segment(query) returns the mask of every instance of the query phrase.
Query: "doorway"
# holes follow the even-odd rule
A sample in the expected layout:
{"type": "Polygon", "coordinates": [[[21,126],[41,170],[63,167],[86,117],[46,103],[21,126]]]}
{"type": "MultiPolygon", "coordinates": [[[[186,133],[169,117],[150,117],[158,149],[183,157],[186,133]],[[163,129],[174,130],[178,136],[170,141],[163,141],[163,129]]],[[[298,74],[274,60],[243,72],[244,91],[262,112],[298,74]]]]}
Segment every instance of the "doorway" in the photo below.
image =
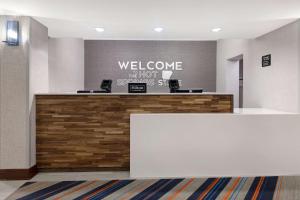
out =
{"type": "Polygon", "coordinates": [[[243,108],[243,58],[239,60],[239,108],[243,108]]]}
{"type": "Polygon", "coordinates": [[[228,60],[227,72],[227,80],[226,91],[233,94],[234,96],[234,107],[237,108],[243,108],[243,103],[244,105],[243,98],[243,77],[244,67],[243,54],[236,56],[229,59],[228,60]]]}

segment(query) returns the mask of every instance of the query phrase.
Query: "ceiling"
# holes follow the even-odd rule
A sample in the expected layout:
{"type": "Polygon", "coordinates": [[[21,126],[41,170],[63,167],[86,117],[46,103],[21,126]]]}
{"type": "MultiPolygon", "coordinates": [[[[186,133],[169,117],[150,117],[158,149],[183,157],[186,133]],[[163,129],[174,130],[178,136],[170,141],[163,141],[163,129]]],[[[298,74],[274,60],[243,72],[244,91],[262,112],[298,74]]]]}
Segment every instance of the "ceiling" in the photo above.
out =
{"type": "Polygon", "coordinates": [[[254,38],[269,32],[293,21],[300,17],[300,0],[0,0],[0,14],[28,15],[33,17],[45,25],[49,28],[49,35],[52,37],[78,37],[86,39],[110,39],[141,40],[213,40],[227,38],[254,38]],[[105,31],[101,33],[95,31],[95,27],[104,27],[105,31]],[[164,27],[163,31],[159,33],[152,30],[156,27],[164,27]],[[222,31],[214,34],[211,29],[221,27],[222,31]]]}

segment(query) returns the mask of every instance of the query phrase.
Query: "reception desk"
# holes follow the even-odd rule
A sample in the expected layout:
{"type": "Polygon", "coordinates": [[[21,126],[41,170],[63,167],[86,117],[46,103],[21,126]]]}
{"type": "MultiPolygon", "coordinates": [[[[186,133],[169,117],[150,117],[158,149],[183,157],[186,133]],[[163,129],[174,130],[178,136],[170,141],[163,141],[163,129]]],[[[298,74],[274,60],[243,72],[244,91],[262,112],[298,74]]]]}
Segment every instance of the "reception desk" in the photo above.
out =
{"type": "Polygon", "coordinates": [[[256,109],[236,109],[234,114],[159,114],[131,114],[131,133],[130,148],[131,146],[130,174],[131,178],[168,178],[191,177],[244,177],[267,176],[287,176],[300,174],[300,160],[298,159],[300,152],[300,136],[299,132],[300,128],[300,115],[296,113],[289,113],[273,110],[260,108],[256,109]],[[156,127],[159,126],[159,129],[151,129],[152,126],[156,127]]]}
{"type": "MultiPolygon", "coordinates": [[[[84,171],[107,170],[129,170],[130,150],[130,114],[143,113],[233,113],[233,95],[229,94],[204,93],[202,94],[42,94],[36,95],[36,131],[37,153],[37,166],[40,171],[84,171]]],[[[153,130],[158,128],[156,125],[153,130]]]]}

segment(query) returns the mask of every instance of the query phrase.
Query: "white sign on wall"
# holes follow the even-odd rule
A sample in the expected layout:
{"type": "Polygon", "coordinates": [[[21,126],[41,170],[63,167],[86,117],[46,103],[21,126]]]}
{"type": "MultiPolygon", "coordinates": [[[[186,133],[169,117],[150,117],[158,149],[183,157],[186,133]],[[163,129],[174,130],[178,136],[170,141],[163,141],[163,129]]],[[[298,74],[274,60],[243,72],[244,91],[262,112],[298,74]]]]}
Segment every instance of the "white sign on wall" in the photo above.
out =
{"type": "Polygon", "coordinates": [[[120,69],[120,70],[129,72],[128,73],[128,78],[124,79],[117,79],[117,85],[120,86],[125,86],[129,83],[147,83],[148,86],[166,86],[168,81],[171,77],[175,70],[176,71],[183,71],[183,63],[180,61],[169,62],[161,61],[150,61],[146,62],[138,61],[118,61],[118,65],[120,69]]]}

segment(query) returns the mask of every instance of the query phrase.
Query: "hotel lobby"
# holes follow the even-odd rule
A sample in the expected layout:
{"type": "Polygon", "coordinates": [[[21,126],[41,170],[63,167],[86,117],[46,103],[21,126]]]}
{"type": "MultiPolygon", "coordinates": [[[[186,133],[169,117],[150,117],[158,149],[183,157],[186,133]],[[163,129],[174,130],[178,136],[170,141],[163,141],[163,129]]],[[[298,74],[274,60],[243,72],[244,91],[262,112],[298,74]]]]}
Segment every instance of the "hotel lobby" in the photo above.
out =
{"type": "Polygon", "coordinates": [[[129,0],[0,0],[0,199],[14,200],[49,199],[63,200],[73,199],[150,200],[165,199],[172,200],[201,199],[210,200],[219,199],[300,200],[300,22],[300,1],[240,0],[215,1],[199,0],[159,0],[129,0]]]}

